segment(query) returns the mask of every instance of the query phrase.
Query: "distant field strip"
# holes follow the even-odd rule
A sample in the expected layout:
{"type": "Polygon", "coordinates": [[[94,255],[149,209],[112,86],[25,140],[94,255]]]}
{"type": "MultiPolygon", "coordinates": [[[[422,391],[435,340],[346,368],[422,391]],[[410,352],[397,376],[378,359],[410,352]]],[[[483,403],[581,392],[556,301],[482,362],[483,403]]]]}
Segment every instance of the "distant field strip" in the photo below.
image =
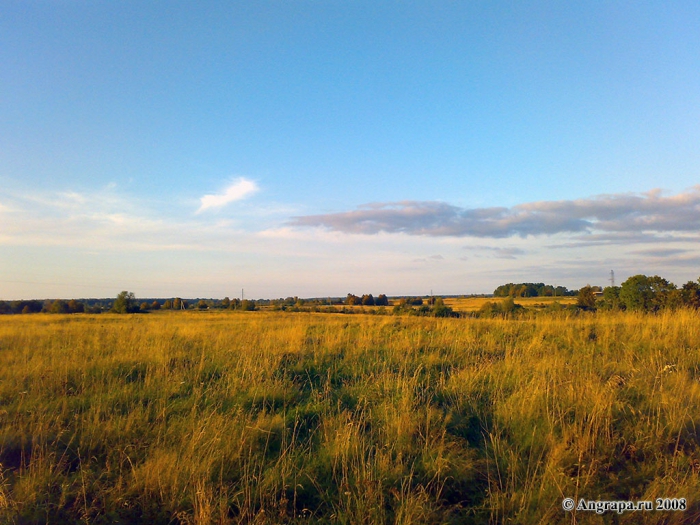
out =
{"type": "MultiPolygon", "coordinates": [[[[445,304],[457,312],[477,312],[486,302],[500,302],[506,299],[502,297],[466,297],[462,298],[444,298],[445,304]]],[[[556,302],[562,305],[571,305],[576,304],[576,297],[566,296],[564,297],[537,297],[515,298],[514,302],[519,305],[532,308],[544,307],[549,306],[556,302]]]]}
{"type": "MultiPolygon", "coordinates": [[[[700,319],[696,311],[682,310],[658,315],[603,312],[573,316],[563,312],[517,320],[270,312],[162,312],[140,315],[0,315],[0,523],[179,524],[291,524],[304,523],[375,524],[601,524],[700,524],[700,319]],[[606,501],[686,498],[687,509],[613,515],[562,510],[563,498],[606,501]]],[[[451,307],[471,309],[464,300],[447,301],[451,307]]]]}

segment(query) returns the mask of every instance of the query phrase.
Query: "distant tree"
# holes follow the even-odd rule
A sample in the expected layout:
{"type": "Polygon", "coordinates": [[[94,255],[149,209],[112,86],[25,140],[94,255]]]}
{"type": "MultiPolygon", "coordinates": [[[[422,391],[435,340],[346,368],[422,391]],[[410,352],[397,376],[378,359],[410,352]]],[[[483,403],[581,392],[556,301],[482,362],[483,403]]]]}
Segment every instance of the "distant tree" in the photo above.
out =
{"type": "Polygon", "coordinates": [[[206,301],[204,300],[199,300],[197,304],[197,308],[201,310],[208,309],[208,305],[206,301]]]}
{"type": "Polygon", "coordinates": [[[547,296],[557,296],[574,295],[575,293],[561,286],[556,287],[542,283],[510,283],[499,286],[493,292],[494,297],[524,297],[547,296]]]}
{"type": "Polygon", "coordinates": [[[364,294],[361,299],[361,304],[364,306],[374,306],[375,304],[375,300],[372,294],[364,294]]]}
{"type": "Polygon", "coordinates": [[[79,302],[74,299],[71,299],[68,303],[67,308],[68,306],[68,312],[72,314],[75,313],[83,313],[85,310],[85,306],[83,303],[79,302]]]}
{"type": "Polygon", "coordinates": [[[685,306],[691,307],[696,309],[700,308],[700,285],[698,282],[690,281],[684,284],[681,290],[681,295],[682,301],[685,306]]]}
{"type": "Polygon", "coordinates": [[[594,292],[594,288],[589,285],[586,285],[580,289],[578,294],[577,301],[577,307],[587,310],[594,310],[596,306],[596,298],[594,292]]]}
{"type": "Polygon", "coordinates": [[[244,299],[241,303],[241,309],[244,311],[254,311],[256,308],[255,302],[250,300],[244,299]]]}
{"type": "Polygon", "coordinates": [[[139,310],[143,312],[146,312],[150,310],[150,305],[149,303],[144,301],[144,302],[141,303],[139,307],[139,310]]]}
{"type": "MultiPolygon", "coordinates": [[[[42,301],[34,300],[22,300],[20,301],[12,301],[9,306],[10,306],[10,312],[16,314],[25,313],[25,308],[27,313],[36,313],[41,312],[45,305],[42,301]]],[[[49,309],[51,304],[49,301],[48,305],[49,309]]]]}
{"type": "Polygon", "coordinates": [[[380,294],[375,300],[375,305],[380,306],[388,306],[389,302],[387,296],[384,294],[380,294]]]}
{"type": "Polygon", "coordinates": [[[423,305],[423,299],[419,297],[402,297],[398,303],[401,307],[408,308],[412,306],[419,306],[423,305]]]}
{"type": "Polygon", "coordinates": [[[523,283],[520,287],[518,295],[520,297],[537,297],[539,294],[539,290],[544,287],[544,283],[523,283]]]}
{"type": "Polygon", "coordinates": [[[163,305],[163,309],[172,309],[173,307],[173,302],[170,300],[166,300],[163,305]]]}
{"type": "Polygon", "coordinates": [[[506,297],[510,295],[511,295],[512,291],[511,291],[514,286],[513,282],[507,284],[501,285],[496,288],[492,294],[496,297],[506,297]]]}
{"type": "Polygon", "coordinates": [[[610,310],[615,310],[622,309],[624,305],[622,303],[620,299],[620,287],[616,286],[610,286],[603,289],[603,300],[601,306],[602,308],[610,310]]]}
{"type": "Polygon", "coordinates": [[[656,275],[648,279],[652,290],[652,310],[656,311],[667,308],[674,309],[680,306],[682,301],[680,292],[677,289],[676,285],[663,278],[656,275]]]}
{"type": "Polygon", "coordinates": [[[179,297],[175,297],[173,301],[173,309],[178,310],[182,309],[183,306],[182,301],[179,297]]]}
{"type": "Polygon", "coordinates": [[[133,293],[126,291],[121,291],[118,295],[112,306],[112,311],[116,313],[133,313],[138,310],[135,297],[133,293]]]}
{"type": "Polygon", "coordinates": [[[572,295],[573,292],[568,290],[566,287],[560,286],[556,286],[554,292],[555,296],[568,296],[572,295]]]}
{"type": "Polygon", "coordinates": [[[151,310],[159,310],[161,307],[160,303],[156,300],[154,300],[151,304],[150,306],[151,310]]]}
{"type": "Polygon", "coordinates": [[[620,300],[629,310],[644,311],[657,311],[663,308],[673,308],[681,303],[683,296],[683,292],[677,292],[674,284],[658,276],[649,277],[643,274],[639,274],[631,277],[622,283],[620,290],[620,300]]]}
{"type": "Polygon", "coordinates": [[[52,304],[50,308],[50,313],[59,314],[64,314],[69,312],[67,303],[60,299],[56,299],[52,304]]]}
{"type": "Polygon", "coordinates": [[[620,288],[620,300],[628,310],[641,311],[650,310],[652,306],[653,293],[649,279],[646,275],[639,274],[628,278],[627,280],[623,282],[620,288]]]}
{"type": "Polygon", "coordinates": [[[229,298],[230,297],[225,297],[221,302],[221,304],[222,308],[227,309],[230,307],[231,302],[229,298]]]}
{"type": "Polygon", "coordinates": [[[361,303],[361,298],[353,294],[349,293],[348,292],[345,304],[348,305],[360,305],[361,303]]]}

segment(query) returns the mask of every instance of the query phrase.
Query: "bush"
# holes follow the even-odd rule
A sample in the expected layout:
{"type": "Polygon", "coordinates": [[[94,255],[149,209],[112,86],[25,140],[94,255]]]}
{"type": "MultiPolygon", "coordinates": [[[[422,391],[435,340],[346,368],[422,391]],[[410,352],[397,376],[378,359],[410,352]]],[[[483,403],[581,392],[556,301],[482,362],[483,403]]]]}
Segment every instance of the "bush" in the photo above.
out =
{"type": "Polygon", "coordinates": [[[515,303],[513,297],[509,297],[501,302],[487,302],[483,304],[479,311],[479,316],[488,317],[495,317],[497,316],[508,317],[523,309],[523,307],[515,303]]]}
{"type": "Polygon", "coordinates": [[[449,307],[445,305],[443,300],[441,297],[437,297],[434,301],[432,308],[432,315],[436,317],[450,317],[454,315],[453,310],[449,307]]]}
{"type": "Polygon", "coordinates": [[[593,288],[589,284],[580,289],[578,294],[577,301],[577,306],[582,309],[587,310],[594,310],[596,306],[596,299],[593,288]]]}
{"type": "Polygon", "coordinates": [[[246,311],[252,311],[256,310],[256,306],[254,302],[255,301],[248,300],[246,299],[241,302],[241,310],[246,311]]]}

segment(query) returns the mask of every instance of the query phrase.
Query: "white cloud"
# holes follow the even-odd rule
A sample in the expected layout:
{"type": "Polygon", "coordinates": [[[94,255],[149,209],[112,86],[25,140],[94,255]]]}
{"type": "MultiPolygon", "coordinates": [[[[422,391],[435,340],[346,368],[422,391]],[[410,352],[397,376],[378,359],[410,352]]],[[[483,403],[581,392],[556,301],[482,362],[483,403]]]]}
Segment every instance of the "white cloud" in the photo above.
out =
{"type": "Polygon", "coordinates": [[[205,195],[200,199],[201,205],[197,212],[199,213],[211,208],[219,208],[235,201],[241,200],[258,191],[259,187],[254,181],[241,177],[236,182],[231,185],[221,194],[209,195],[205,195]]]}
{"type": "MultiPolygon", "coordinates": [[[[176,206],[166,207],[108,187],[95,191],[32,192],[17,196],[0,189],[0,246],[16,247],[0,254],[0,264],[18,281],[55,282],[89,282],[130,290],[128,282],[154,283],[147,293],[156,296],[182,295],[187,288],[193,296],[212,289],[231,296],[231,288],[246,286],[246,295],[260,297],[338,295],[353,293],[423,294],[433,289],[439,293],[484,293],[507,281],[549,282],[576,288],[588,283],[605,284],[610,269],[614,269],[619,282],[636,273],[659,274],[679,284],[696,277],[700,252],[700,228],[691,229],[699,202],[693,189],[672,198],[651,194],[610,196],[557,203],[524,204],[501,214],[506,222],[515,215],[553,208],[552,214],[589,220],[590,224],[584,231],[551,231],[546,220],[539,227],[525,228],[517,220],[515,233],[507,237],[513,226],[483,232],[476,227],[462,229],[449,228],[451,214],[438,206],[393,206],[400,218],[392,217],[391,206],[375,206],[374,211],[387,211],[381,228],[371,229],[372,220],[355,231],[336,216],[335,228],[300,228],[284,223],[285,211],[259,215],[265,203],[248,211],[256,217],[249,222],[218,214],[184,214],[176,206]],[[641,232],[633,227],[642,219],[659,231],[641,232]],[[58,274],[55,260],[67,257],[58,274]],[[179,281],[189,288],[166,285],[179,281]],[[619,200],[631,200],[629,207],[621,206],[619,200]],[[95,254],[87,261],[82,253],[95,254]],[[575,211],[582,207],[591,209],[585,212],[575,211]],[[453,232],[437,236],[438,231],[453,232]]],[[[19,284],[1,291],[8,296],[45,295],[44,286],[29,287],[19,284]]],[[[89,293],[76,284],[75,291],[66,294],[89,293]]],[[[458,213],[453,223],[465,219],[458,213]]]]}
{"type": "Polygon", "coordinates": [[[597,196],[570,201],[547,201],[524,203],[510,208],[500,207],[465,209],[444,202],[424,201],[408,201],[373,203],[361,206],[354,210],[336,213],[293,217],[288,223],[292,226],[323,227],[337,232],[371,235],[383,232],[423,236],[452,237],[503,238],[517,236],[523,237],[561,233],[588,234],[595,232],[622,234],[652,232],[664,233],[677,232],[697,232],[700,228],[700,184],[678,195],[664,197],[659,189],[640,194],[629,193],[597,196]]]}

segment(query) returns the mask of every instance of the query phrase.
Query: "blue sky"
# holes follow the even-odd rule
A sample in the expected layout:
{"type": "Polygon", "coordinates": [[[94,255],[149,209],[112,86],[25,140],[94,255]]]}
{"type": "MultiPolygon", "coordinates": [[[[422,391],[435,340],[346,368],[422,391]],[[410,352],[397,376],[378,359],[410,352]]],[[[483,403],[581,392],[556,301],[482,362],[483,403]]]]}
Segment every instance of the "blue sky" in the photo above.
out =
{"type": "Polygon", "coordinates": [[[126,288],[143,297],[237,296],[244,287],[248,297],[314,296],[360,294],[482,293],[508,281],[542,281],[573,287],[605,283],[612,268],[620,280],[637,273],[660,274],[680,284],[700,277],[700,146],[700,5],[695,2],[522,2],[96,2],[92,1],[5,1],[0,8],[0,299],[111,296],[126,288]]]}

